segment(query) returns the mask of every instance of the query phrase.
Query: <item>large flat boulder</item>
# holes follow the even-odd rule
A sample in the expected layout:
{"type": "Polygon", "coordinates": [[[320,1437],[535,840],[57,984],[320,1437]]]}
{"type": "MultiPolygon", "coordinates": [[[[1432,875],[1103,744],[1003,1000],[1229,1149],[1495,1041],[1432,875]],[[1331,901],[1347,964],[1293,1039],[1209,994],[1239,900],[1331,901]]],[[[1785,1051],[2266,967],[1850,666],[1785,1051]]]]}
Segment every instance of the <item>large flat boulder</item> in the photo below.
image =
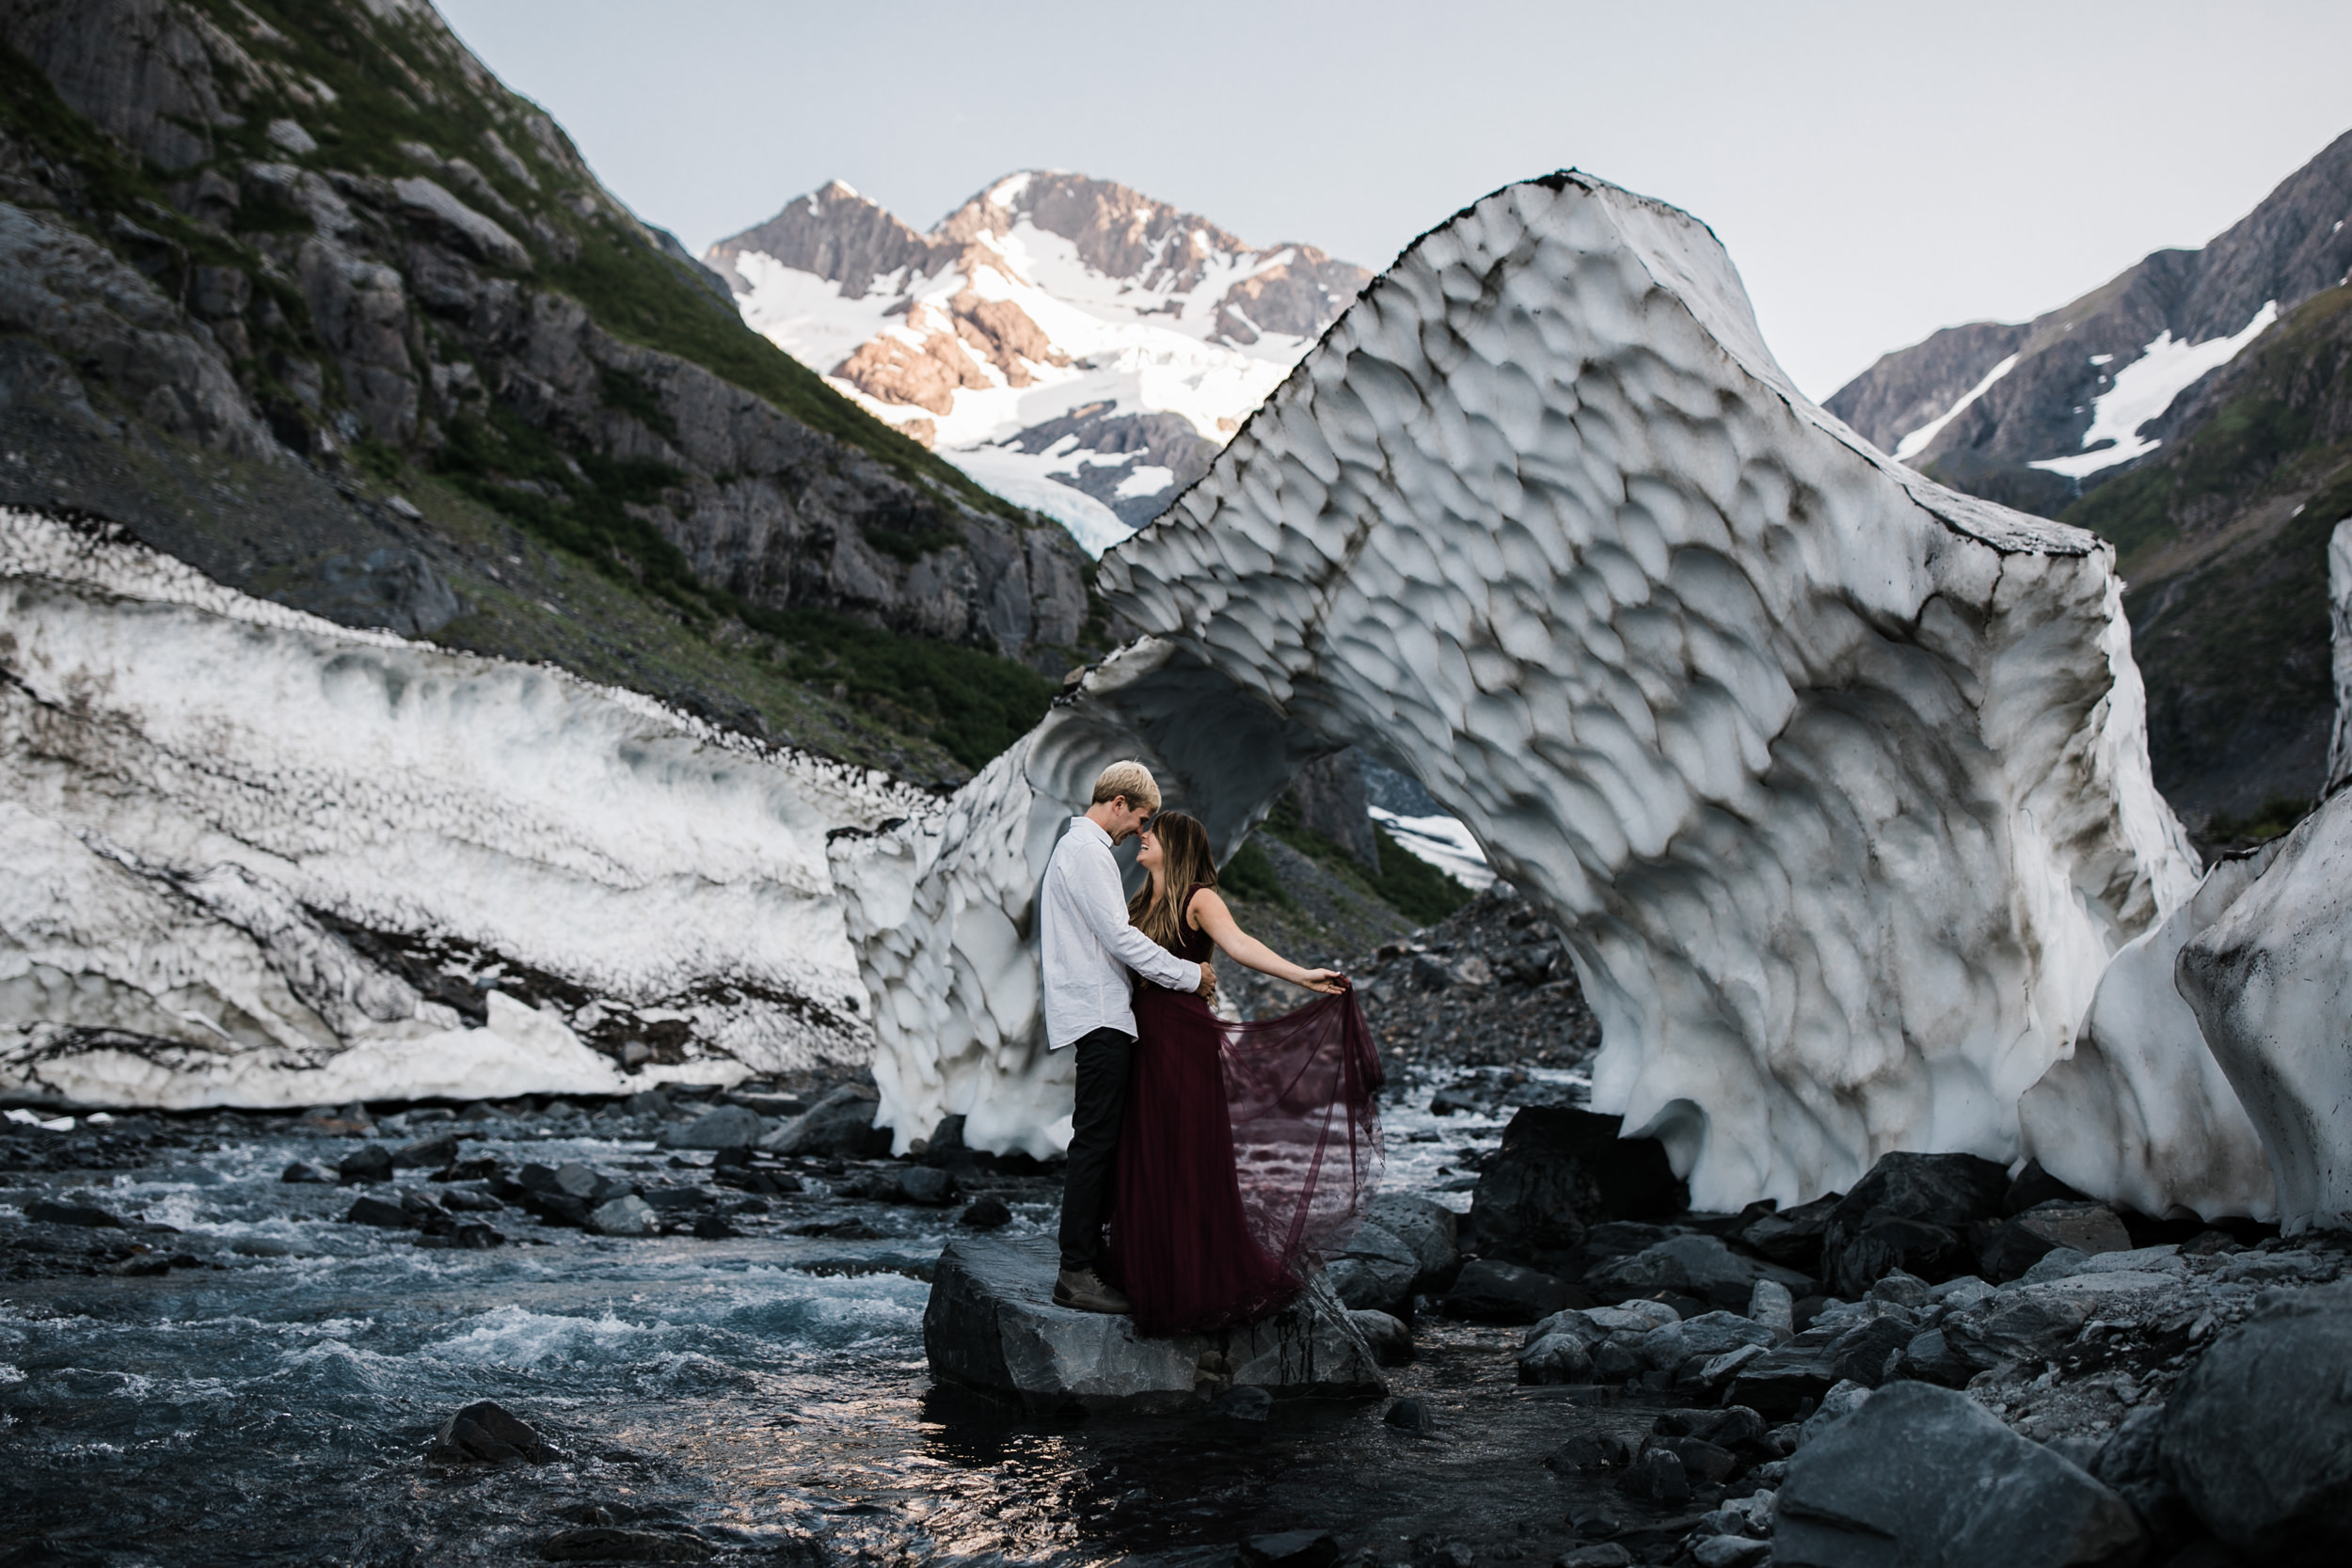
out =
{"type": "Polygon", "coordinates": [[[1206,1404],[1230,1385],[1263,1387],[1273,1395],[1372,1398],[1387,1393],[1375,1352],[1340,1304],[1317,1289],[1257,1323],[1220,1332],[1153,1338],[1138,1334],[1131,1318],[1060,1308],[1050,1299],[1058,1256],[1048,1238],[975,1237],[951,1240],[941,1254],[924,1323],[925,1348],[934,1378],[1016,1401],[1034,1412],[1078,1407],[1095,1411],[1164,1412],[1206,1404]]]}

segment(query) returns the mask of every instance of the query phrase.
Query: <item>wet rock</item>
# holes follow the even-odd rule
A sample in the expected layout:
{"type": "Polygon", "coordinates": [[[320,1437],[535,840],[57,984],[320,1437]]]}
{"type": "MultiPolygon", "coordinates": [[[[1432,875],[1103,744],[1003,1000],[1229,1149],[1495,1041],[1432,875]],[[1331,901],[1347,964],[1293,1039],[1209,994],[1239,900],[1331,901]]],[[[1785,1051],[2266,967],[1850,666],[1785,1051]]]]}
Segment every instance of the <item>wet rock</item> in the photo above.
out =
{"type": "Polygon", "coordinates": [[[2093,1295],[2042,1287],[2030,1287],[1991,1297],[1964,1309],[1948,1314],[1937,1326],[1945,1340],[1947,1355],[1978,1372],[2010,1362],[2037,1362],[2048,1359],[2072,1341],[2090,1316],[2096,1301],[2093,1295]]]}
{"type": "Polygon", "coordinates": [[[461,1187],[451,1187],[439,1195],[439,1201],[445,1209],[457,1212],[499,1212],[505,1211],[506,1205],[499,1199],[487,1193],[461,1187]]]}
{"type": "Polygon", "coordinates": [[[1874,1394],[1874,1388],[1856,1382],[1841,1381],[1823,1395],[1818,1408],[1799,1425],[1798,1442],[1801,1446],[1822,1435],[1831,1428],[1861,1409],[1874,1394]]]}
{"type": "Polygon", "coordinates": [[[1236,1560],[1240,1568],[1329,1568],[1340,1557],[1340,1544],[1331,1532],[1304,1529],[1248,1537],[1240,1546],[1236,1560]]]}
{"type": "Polygon", "coordinates": [[[1772,1548],[1768,1541],[1729,1534],[1719,1534],[1699,1539],[1691,1548],[1692,1559],[1698,1568],[1748,1568],[1752,1565],[1769,1562],[1772,1560],[1772,1548]]]}
{"type": "Polygon", "coordinates": [[[394,1167],[437,1170],[452,1165],[459,1155],[459,1139],[454,1133],[445,1133],[413,1142],[391,1151],[390,1160],[394,1167]]]}
{"type": "Polygon", "coordinates": [[[1769,1420],[1781,1421],[1793,1419],[1800,1409],[1816,1404],[1840,1379],[1818,1347],[1802,1348],[1793,1343],[1769,1352],[1740,1368],[1732,1382],[1727,1397],[1735,1403],[1754,1408],[1769,1420]]]}
{"type": "Polygon", "coordinates": [[[1235,1419],[1253,1421],[1264,1421],[1270,1418],[1273,1404],[1272,1396],[1262,1386],[1243,1386],[1231,1388],[1216,1397],[1210,1405],[1211,1414],[1235,1419]]]}
{"type": "Polygon", "coordinates": [[[1663,1447],[1645,1449],[1617,1480],[1617,1489],[1630,1498],[1657,1503],[1670,1504],[1687,1502],[1691,1496],[1691,1480],[1679,1456],[1663,1447]]]}
{"type": "Polygon", "coordinates": [[[2217,1338],[2184,1379],[2167,1406],[2161,1440],[2162,1462],[2196,1515],[2219,1539],[2243,1552],[2280,1556],[2352,1540],[2352,1286],[2340,1285],[2294,1294],[2217,1338]]]}
{"type": "Polygon", "coordinates": [[[618,1237],[644,1237],[658,1234],[659,1215],[651,1206],[634,1194],[626,1194],[611,1199],[593,1209],[587,1216],[586,1228],[596,1234],[618,1237]]]}
{"type": "Polygon", "coordinates": [[[165,1255],[142,1253],[135,1255],[112,1265],[106,1272],[116,1276],[128,1277],[156,1276],[167,1274],[172,1266],[171,1260],[165,1255]]]}
{"type": "Polygon", "coordinates": [[[1790,1269],[1732,1253],[1718,1237],[1681,1234],[1587,1272],[1582,1282],[1595,1298],[1609,1302],[1651,1297],[1663,1291],[1695,1298],[1722,1310],[1744,1312],[1759,1281],[1771,1280],[1791,1290],[1811,1288],[1811,1280],[1790,1269]]]}
{"type": "Polygon", "coordinates": [[[1458,1243],[1458,1217],[1454,1212],[1427,1198],[1406,1195],[1378,1195],[1365,1204],[1365,1219],[1403,1243],[1414,1255],[1418,1270],[1410,1290],[1415,1293],[1438,1294],[1451,1288],[1461,1264],[1458,1243]]]}
{"type": "Polygon", "coordinates": [[[1984,1277],[1996,1283],[2016,1279],[2055,1248],[2069,1248],[2087,1256],[2132,1250],[2132,1240],[2117,1214],[2105,1205],[2084,1200],[2057,1199],[2039,1204],[1999,1224],[1978,1252],[1984,1277]]]}
{"type": "Polygon", "coordinates": [[[1600,1542],[1569,1551],[1555,1559],[1552,1568],[1628,1568],[1636,1560],[1627,1547],[1613,1542],[1600,1542]]]}
{"type": "Polygon", "coordinates": [[[356,1200],[344,1218],[345,1223],[386,1228],[413,1229],[421,1224],[420,1215],[399,1203],[364,1196],[356,1200]]]}
{"type": "Polygon", "coordinates": [[[1518,1381],[1524,1386],[1549,1386],[1582,1384],[1594,1381],[1594,1359],[1591,1352],[1579,1338],[1571,1334],[1556,1333],[1542,1338],[1522,1348],[1518,1356],[1518,1381]]]}
{"type": "Polygon", "coordinates": [[[544,1465],[561,1457],[555,1448],[532,1426],[494,1402],[483,1401],[465,1406],[449,1417],[438,1431],[427,1458],[440,1464],[522,1462],[544,1465]]]}
{"type": "Polygon", "coordinates": [[[999,1228],[1010,1222],[1012,1215],[1010,1208],[998,1196],[988,1195],[975,1199],[959,1217],[958,1225],[977,1230],[986,1231],[999,1228]]]}
{"type": "Polygon", "coordinates": [[[1773,1262],[1815,1276],[1819,1274],[1823,1232],[1829,1216],[1845,1195],[1833,1193],[1815,1201],[1758,1217],[1739,1232],[1741,1243],[1773,1262]]]}
{"type": "Polygon", "coordinates": [[[344,1183],[362,1184],[376,1184],[389,1181],[392,1179],[393,1164],[391,1151],[379,1144],[368,1144],[355,1150],[339,1162],[336,1167],[340,1180],[344,1183]]]}
{"type": "Polygon", "coordinates": [[[1453,1288],[1443,1299],[1442,1309],[1449,1315],[1476,1322],[1529,1324],[1566,1306],[1567,1292],[1564,1283],[1552,1275],[1507,1262],[1482,1258],[1464,1264],[1453,1288]]]}
{"type": "Polygon", "coordinates": [[[1688,1189],[1672,1173],[1662,1146],[1653,1139],[1620,1138],[1621,1119],[1572,1107],[1530,1106],[1516,1112],[1500,1147],[1482,1170],[1473,1194],[1471,1218],[1480,1249],[1486,1257],[1539,1266],[1557,1266],[1582,1243],[1586,1227],[1600,1220],[1656,1220],[1668,1218],[1688,1207],[1688,1189]]]}
{"type": "Polygon", "coordinates": [[[542,1545],[540,1555],[544,1560],[559,1561],[616,1561],[664,1562],[701,1561],[712,1556],[712,1548],[698,1538],[682,1532],[603,1526],[587,1526],[561,1531],[542,1545]]]}
{"type": "Polygon", "coordinates": [[[694,1220],[690,1232],[699,1240],[720,1240],[739,1237],[742,1233],[726,1220],[717,1215],[705,1215],[694,1220]]]}
{"type": "Polygon", "coordinates": [[[1770,1330],[1734,1312],[1714,1311],[1657,1327],[1642,1337],[1632,1347],[1637,1357],[1651,1369],[1672,1371],[1691,1361],[1715,1357],[1743,1347],[1769,1347],[1773,1340],[1770,1330]]]}
{"type": "Polygon", "coordinates": [[[1422,1267],[1414,1250],[1383,1227],[1367,1222],[1327,1257],[1325,1281],[1349,1308],[1374,1309],[1387,1312],[1408,1309],[1422,1267]]]}
{"type": "Polygon", "coordinates": [[[1681,1464],[1687,1481],[1693,1487],[1721,1484],[1732,1474],[1738,1461],[1728,1449],[1701,1437],[1682,1435],[1657,1438],[1654,1445],[1674,1454],[1681,1464]]]}
{"type": "Polygon", "coordinates": [[[2144,1528],[2125,1500],[2073,1464],[2017,1434],[1963,1395],[1915,1382],[1880,1389],[1861,1409],[1798,1450],[1776,1497],[1772,1557],[1781,1568],[1912,1568],[1930,1563],[1953,1568],[2064,1568],[2109,1562],[2136,1549],[2144,1541],[2144,1528]]]}
{"type": "Polygon", "coordinates": [[[1348,1312],[1349,1321],[1371,1348],[1379,1365],[1388,1367],[1405,1364],[1413,1358],[1413,1344],[1410,1330],[1405,1323],[1391,1314],[1375,1309],[1353,1309],[1348,1312]]]}
{"type": "Polygon", "coordinates": [[[1890,1362],[1904,1353],[1918,1332],[1916,1323],[1905,1318],[1891,1316],[1874,1319],[1847,1330],[1828,1347],[1825,1357],[1839,1381],[1850,1381],[1867,1388],[1877,1388],[1887,1379],[1890,1362]]]}
{"type": "Polygon", "coordinates": [[[946,1170],[918,1165],[906,1168],[897,1173],[898,1200],[911,1204],[930,1207],[944,1207],[953,1202],[958,1193],[955,1179],[946,1170]]]}
{"type": "Polygon", "coordinates": [[[1438,1425],[1434,1411],[1424,1401],[1404,1397],[1393,1402],[1382,1416],[1384,1424],[1419,1437],[1436,1436],[1438,1425]]]}
{"type": "Polygon", "coordinates": [[[1794,1296],[1789,1287],[1776,1279],[1768,1277],[1757,1280],[1752,1289],[1746,1315],[1772,1332],[1776,1340],[1785,1340],[1794,1335],[1794,1296]]]}
{"type": "Polygon", "coordinates": [[[29,1201],[24,1207],[24,1218],[30,1222],[94,1228],[124,1228],[123,1221],[109,1212],[91,1204],[41,1198],[29,1201]]]}
{"type": "Polygon", "coordinates": [[[710,1111],[681,1127],[666,1130],[659,1139],[660,1147],[673,1148],[721,1149],[747,1148],[758,1143],[769,1129],[756,1111],[731,1103],[710,1111]]]}
{"type": "MultiPolygon", "coordinates": [[[[787,1121],[760,1140],[759,1147],[783,1155],[826,1156],[847,1159],[865,1157],[877,1139],[873,1120],[879,1094],[867,1085],[845,1085],[834,1090],[803,1114],[787,1121]]],[[[882,1152],[887,1153],[888,1130],[881,1130],[882,1152]]]]}
{"type": "Polygon", "coordinates": [[[1971,1227],[2001,1216],[2010,1180],[2004,1166],[1968,1154],[1886,1154],[1830,1212],[1822,1232],[1822,1275],[1836,1294],[1858,1298],[1881,1276],[1898,1268],[1930,1282],[1947,1279],[1977,1266],[1971,1227]]]}
{"type": "Polygon", "coordinates": [[[1373,1397],[1387,1391],[1374,1354],[1336,1299],[1312,1289],[1277,1313],[1251,1324],[1214,1334],[1141,1338],[1127,1317],[1074,1311],[1053,1305],[1050,1293],[1059,1262],[1052,1242],[1042,1237],[966,1236],[950,1241],[940,1257],[924,1319],[925,1346],[933,1376],[1016,1400],[1034,1412],[1070,1408],[1148,1411],[1198,1407],[1213,1397],[1197,1384],[1201,1355],[1214,1351],[1231,1358],[1234,1385],[1262,1386],[1278,1396],[1373,1397]]]}

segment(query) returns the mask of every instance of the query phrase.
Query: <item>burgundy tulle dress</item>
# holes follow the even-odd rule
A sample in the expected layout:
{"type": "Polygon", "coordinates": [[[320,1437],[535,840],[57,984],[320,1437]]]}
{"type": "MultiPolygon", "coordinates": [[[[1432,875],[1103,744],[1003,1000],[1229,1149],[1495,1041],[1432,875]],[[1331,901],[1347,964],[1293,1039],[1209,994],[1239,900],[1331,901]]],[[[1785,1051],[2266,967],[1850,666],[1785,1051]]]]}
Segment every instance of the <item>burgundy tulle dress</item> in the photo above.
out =
{"type": "MultiPolygon", "coordinates": [[[[1134,1006],[1138,1030],[1118,1154],[1105,1267],[1133,1301],[1136,1326],[1150,1337],[1245,1324],[1283,1306],[1300,1291],[1312,1257],[1351,1231],[1381,1163],[1375,1096],[1383,1075],[1354,994],[1323,995],[1282,1018],[1245,1023],[1220,1022],[1200,998],[1139,981],[1134,1006]]],[[[1212,940],[1180,924],[1179,956],[1197,963],[1210,958],[1212,940]]]]}

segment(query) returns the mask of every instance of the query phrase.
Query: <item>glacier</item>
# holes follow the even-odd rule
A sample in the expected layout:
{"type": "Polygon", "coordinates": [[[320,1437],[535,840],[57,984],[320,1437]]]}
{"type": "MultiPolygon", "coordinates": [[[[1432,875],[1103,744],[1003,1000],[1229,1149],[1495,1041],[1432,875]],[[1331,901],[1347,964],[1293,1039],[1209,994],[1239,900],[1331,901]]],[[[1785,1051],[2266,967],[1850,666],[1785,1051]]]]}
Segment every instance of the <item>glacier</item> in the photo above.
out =
{"type": "Polygon", "coordinates": [[[0,1093],[91,1104],[295,1106],[369,1098],[627,1092],[648,1066],[665,1078],[721,1082],[818,1062],[861,1063],[873,1048],[868,1002],[831,886],[824,835],[923,812],[930,797],[882,774],[752,744],[633,694],[595,687],[555,670],[445,652],[387,632],[357,631],[230,590],[102,526],[3,510],[0,514],[0,1093]]]}
{"type": "Polygon", "coordinates": [[[1572,172],[1500,190],[1419,239],[1348,310],[1167,515],[1104,558],[1104,594],[1147,638],[1091,673],[1028,740],[967,785],[947,827],[911,823],[843,850],[834,867],[864,961],[897,993],[879,1032],[886,1113],[909,1139],[952,1110],[1040,1129],[1057,1102],[1026,997],[1008,972],[1054,830],[1101,760],[1140,754],[1229,850],[1302,762],[1349,744],[1414,777],[1473,834],[1490,866],[1558,918],[1604,1031],[1592,1103],[1664,1142],[1701,1208],[1804,1199],[1850,1183],[1890,1148],[2019,1155],[2019,1100],[2068,1049],[2108,958],[2191,895],[2200,866],[2148,773],[2142,696],[2109,549],[2089,534],[1942,489],[1888,459],[1798,393],[1763,345],[1737,274],[1711,231],[1684,213],[1572,172]]]}

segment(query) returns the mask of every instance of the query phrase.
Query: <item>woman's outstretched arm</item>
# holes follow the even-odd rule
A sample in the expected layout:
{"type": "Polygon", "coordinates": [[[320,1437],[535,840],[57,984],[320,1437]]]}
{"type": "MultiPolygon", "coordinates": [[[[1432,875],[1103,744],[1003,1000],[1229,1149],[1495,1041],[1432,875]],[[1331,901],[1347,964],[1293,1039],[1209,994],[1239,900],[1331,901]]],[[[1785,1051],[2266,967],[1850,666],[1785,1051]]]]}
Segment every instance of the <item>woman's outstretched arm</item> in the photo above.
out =
{"type": "Polygon", "coordinates": [[[1343,973],[1328,969],[1305,969],[1285,959],[1241,928],[1217,892],[1205,889],[1196,895],[1190,906],[1193,919],[1225,954],[1245,966],[1325,994],[1338,993],[1349,988],[1343,973]]]}

